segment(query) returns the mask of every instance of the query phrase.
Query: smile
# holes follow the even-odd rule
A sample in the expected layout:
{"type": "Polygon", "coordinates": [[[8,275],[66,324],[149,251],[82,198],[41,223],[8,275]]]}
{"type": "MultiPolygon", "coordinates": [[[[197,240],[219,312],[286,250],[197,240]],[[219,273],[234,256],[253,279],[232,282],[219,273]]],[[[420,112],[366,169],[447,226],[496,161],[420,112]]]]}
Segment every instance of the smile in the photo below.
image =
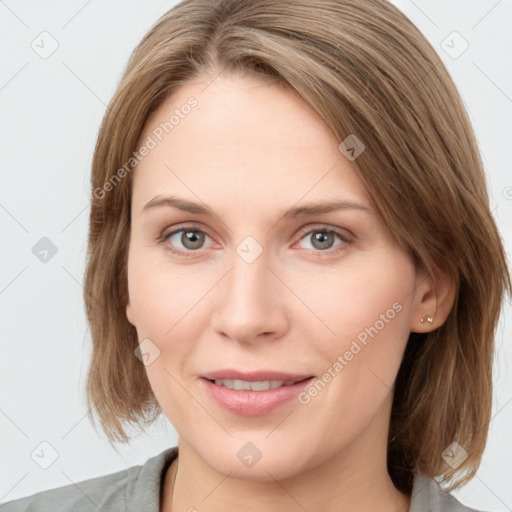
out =
{"type": "Polygon", "coordinates": [[[271,380],[255,381],[247,381],[236,379],[215,379],[215,384],[219,386],[223,386],[233,390],[262,391],[279,388],[283,386],[289,386],[295,384],[296,381],[271,380]]]}
{"type": "Polygon", "coordinates": [[[312,381],[314,377],[297,374],[290,374],[279,372],[264,371],[244,373],[233,370],[223,370],[216,372],[211,372],[201,377],[199,381],[209,399],[226,411],[239,416],[263,416],[290,403],[294,404],[296,396],[312,381]]]}

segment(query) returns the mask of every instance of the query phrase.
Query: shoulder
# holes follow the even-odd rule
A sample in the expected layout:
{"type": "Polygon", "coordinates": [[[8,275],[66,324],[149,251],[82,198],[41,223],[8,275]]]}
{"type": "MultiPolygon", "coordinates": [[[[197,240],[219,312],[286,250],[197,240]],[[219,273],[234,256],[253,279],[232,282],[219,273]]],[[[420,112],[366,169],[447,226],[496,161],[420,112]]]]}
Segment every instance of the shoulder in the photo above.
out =
{"type": "Polygon", "coordinates": [[[116,512],[123,512],[129,509],[135,509],[141,504],[152,504],[158,512],[160,482],[163,469],[175,458],[176,447],[164,451],[150,459],[143,465],[139,465],[117,472],[52,489],[39,492],[29,496],[0,504],[0,512],[44,512],[48,511],[73,512],[98,512],[98,510],[116,512]]]}
{"type": "Polygon", "coordinates": [[[103,476],[94,478],[52,489],[39,492],[29,496],[5,503],[0,505],[0,512],[19,512],[23,511],[32,512],[39,512],[52,510],[85,512],[103,510],[121,511],[126,509],[124,491],[129,482],[136,476],[138,466],[103,476]]]}
{"type": "Polygon", "coordinates": [[[420,472],[415,477],[412,493],[411,502],[411,506],[409,512],[485,512],[465,506],[461,503],[451,494],[442,488],[436,480],[431,478],[420,472]]]}

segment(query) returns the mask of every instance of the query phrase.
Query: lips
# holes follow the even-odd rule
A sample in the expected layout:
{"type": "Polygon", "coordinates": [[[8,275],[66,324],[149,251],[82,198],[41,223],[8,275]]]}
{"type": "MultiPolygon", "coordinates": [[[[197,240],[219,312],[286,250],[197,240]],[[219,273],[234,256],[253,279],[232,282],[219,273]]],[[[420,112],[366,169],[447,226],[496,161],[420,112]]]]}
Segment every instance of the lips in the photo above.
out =
{"type": "Polygon", "coordinates": [[[246,416],[257,416],[269,413],[293,399],[313,378],[313,376],[304,374],[294,374],[271,371],[242,372],[228,369],[205,373],[200,380],[205,387],[208,395],[217,404],[235,414],[246,416]]]}
{"type": "Polygon", "coordinates": [[[280,387],[284,385],[286,386],[293,385],[295,381],[272,380],[256,381],[249,381],[234,379],[215,379],[214,383],[217,385],[226,387],[230,389],[236,390],[259,391],[264,391],[270,389],[275,389],[280,387]]]}
{"type": "Polygon", "coordinates": [[[215,371],[209,372],[202,375],[202,377],[209,380],[228,379],[234,380],[233,379],[252,382],[271,380],[279,380],[287,382],[297,382],[305,379],[311,377],[311,375],[303,374],[295,374],[265,370],[261,371],[245,372],[229,369],[215,371]]]}

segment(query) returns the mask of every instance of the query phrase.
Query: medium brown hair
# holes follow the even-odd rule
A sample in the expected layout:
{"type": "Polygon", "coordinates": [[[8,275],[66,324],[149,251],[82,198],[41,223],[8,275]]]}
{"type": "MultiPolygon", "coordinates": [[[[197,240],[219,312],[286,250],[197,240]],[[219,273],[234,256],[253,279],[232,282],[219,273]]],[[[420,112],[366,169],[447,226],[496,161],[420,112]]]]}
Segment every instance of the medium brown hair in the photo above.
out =
{"type": "Polygon", "coordinates": [[[250,73],[276,80],[295,91],[313,107],[342,143],[352,133],[362,140],[366,148],[353,164],[384,220],[418,270],[430,275],[438,267],[448,274],[457,287],[454,305],[444,324],[428,334],[411,333],[395,385],[388,444],[388,470],[396,487],[410,494],[415,470],[451,483],[452,490],[476,474],[486,442],[492,405],[492,364],[495,332],[505,291],[510,291],[510,279],[500,236],[490,211],[483,166],[473,131],[458,91],[441,60],[424,36],[401,11],[385,0],[185,0],[171,9],[156,22],[135,49],[103,119],[93,157],[90,225],[84,298],[94,346],[87,384],[87,400],[91,411],[94,407],[110,441],[129,441],[122,424],[149,425],[161,412],[141,362],[133,355],[138,343],[136,331],[126,318],[127,288],[127,259],[133,172],[127,167],[149,115],[190,79],[200,77],[214,78],[221,72],[250,73]],[[445,464],[441,453],[455,440],[469,453],[467,458],[457,469],[445,464]]]}

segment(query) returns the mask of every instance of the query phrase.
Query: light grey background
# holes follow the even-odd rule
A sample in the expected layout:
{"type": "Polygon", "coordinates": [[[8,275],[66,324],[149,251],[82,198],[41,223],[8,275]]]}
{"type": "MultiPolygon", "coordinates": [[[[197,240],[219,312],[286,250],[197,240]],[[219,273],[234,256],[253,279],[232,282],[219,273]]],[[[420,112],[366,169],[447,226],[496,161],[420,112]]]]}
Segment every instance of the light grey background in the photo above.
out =
{"type": "MultiPolygon", "coordinates": [[[[89,207],[89,177],[92,154],[99,125],[131,51],[151,25],[176,2],[140,1],[110,1],[26,2],[0,1],[0,120],[1,159],[0,206],[2,261],[0,276],[1,345],[0,388],[0,503],[44,490],[117,471],[142,462],[177,442],[176,432],[163,416],[152,428],[116,452],[87,420],[84,396],[85,377],[90,355],[90,338],[85,319],[82,291],[89,207]],[[45,236],[57,247],[56,255],[49,252],[44,263],[31,250],[45,236]],[[52,462],[53,449],[58,458],[45,470],[40,465],[52,462]],[[45,55],[56,43],[59,47],[49,56],[45,55]]],[[[440,54],[458,86],[474,125],[487,172],[493,211],[509,251],[512,240],[512,56],[512,0],[451,1],[437,0],[395,0],[395,4],[419,27],[440,54]],[[470,46],[459,56],[464,40],[470,46]]],[[[491,511],[512,510],[511,470],[512,444],[511,307],[506,303],[497,336],[494,413],[488,445],[477,477],[455,495],[466,505],[491,511]]]]}

